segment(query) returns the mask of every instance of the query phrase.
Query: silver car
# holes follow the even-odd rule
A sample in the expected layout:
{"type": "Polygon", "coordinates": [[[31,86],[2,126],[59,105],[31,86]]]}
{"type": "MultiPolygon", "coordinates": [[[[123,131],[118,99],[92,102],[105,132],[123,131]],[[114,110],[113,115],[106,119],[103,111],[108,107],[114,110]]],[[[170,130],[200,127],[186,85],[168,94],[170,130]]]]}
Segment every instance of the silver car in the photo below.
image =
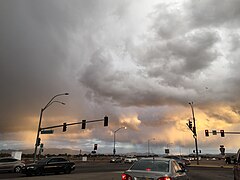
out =
{"type": "Polygon", "coordinates": [[[11,157],[3,157],[5,158],[0,158],[0,171],[9,171],[13,172],[20,173],[23,166],[24,166],[26,165],[19,160],[11,157]]]}
{"type": "Polygon", "coordinates": [[[158,158],[150,157],[152,158],[143,158],[136,162],[126,171],[122,174],[122,180],[189,180],[189,178],[186,173],[186,170],[183,170],[179,165],[174,159],[158,158]]]}

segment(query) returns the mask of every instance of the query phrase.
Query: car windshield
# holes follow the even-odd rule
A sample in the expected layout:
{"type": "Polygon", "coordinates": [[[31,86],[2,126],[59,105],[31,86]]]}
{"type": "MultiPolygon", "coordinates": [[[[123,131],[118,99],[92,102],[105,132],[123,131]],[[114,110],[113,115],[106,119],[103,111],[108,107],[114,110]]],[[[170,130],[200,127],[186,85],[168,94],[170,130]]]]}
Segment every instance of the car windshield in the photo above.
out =
{"type": "Polygon", "coordinates": [[[151,159],[153,160],[141,160],[135,163],[130,169],[131,170],[135,170],[152,171],[165,172],[169,172],[169,161],[163,160],[157,160],[151,159]]]}
{"type": "Polygon", "coordinates": [[[42,159],[38,161],[37,160],[37,164],[46,164],[46,162],[48,162],[50,158],[44,158],[46,159],[42,159]]]}

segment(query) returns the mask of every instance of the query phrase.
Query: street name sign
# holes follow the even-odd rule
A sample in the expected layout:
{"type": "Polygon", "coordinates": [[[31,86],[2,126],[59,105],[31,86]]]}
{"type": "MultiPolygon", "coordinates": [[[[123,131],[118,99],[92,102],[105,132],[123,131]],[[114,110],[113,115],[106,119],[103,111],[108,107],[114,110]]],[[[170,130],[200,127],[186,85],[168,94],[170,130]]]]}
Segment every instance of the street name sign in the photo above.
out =
{"type": "Polygon", "coordinates": [[[41,134],[53,134],[54,132],[54,130],[50,129],[52,130],[41,130],[41,134]]]}

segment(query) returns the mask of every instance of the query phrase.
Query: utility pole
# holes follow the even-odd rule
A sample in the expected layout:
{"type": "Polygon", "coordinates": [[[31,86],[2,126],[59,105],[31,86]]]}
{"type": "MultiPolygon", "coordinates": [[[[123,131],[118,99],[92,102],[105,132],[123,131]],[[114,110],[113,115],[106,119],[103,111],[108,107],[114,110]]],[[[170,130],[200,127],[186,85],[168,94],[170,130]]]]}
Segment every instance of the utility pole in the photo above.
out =
{"type": "Polygon", "coordinates": [[[190,103],[189,101],[189,104],[191,107],[193,119],[193,128],[191,129],[193,133],[193,137],[195,141],[196,153],[197,161],[197,165],[199,165],[199,159],[198,150],[197,135],[196,123],[195,120],[196,122],[194,114],[193,102],[190,103]]]}

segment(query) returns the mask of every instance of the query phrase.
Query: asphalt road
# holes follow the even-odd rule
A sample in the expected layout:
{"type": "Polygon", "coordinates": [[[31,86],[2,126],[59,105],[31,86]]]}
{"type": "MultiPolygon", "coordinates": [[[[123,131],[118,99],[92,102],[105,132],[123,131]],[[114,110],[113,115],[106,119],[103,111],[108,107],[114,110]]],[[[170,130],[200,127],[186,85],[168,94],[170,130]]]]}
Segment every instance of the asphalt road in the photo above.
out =
{"type": "MultiPolygon", "coordinates": [[[[27,177],[23,175],[19,174],[9,173],[1,173],[0,175],[0,179],[30,179],[28,180],[48,179],[53,180],[66,179],[95,180],[95,179],[102,180],[121,180],[121,173],[131,165],[127,164],[120,164],[100,163],[87,163],[83,164],[77,165],[76,170],[70,174],[64,175],[66,174],[54,175],[49,175],[33,177],[27,177]]],[[[188,174],[191,179],[192,180],[233,180],[233,175],[232,168],[230,167],[226,167],[222,168],[221,166],[196,166],[192,165],[194,166],[188,167],[188,174]]]]}

